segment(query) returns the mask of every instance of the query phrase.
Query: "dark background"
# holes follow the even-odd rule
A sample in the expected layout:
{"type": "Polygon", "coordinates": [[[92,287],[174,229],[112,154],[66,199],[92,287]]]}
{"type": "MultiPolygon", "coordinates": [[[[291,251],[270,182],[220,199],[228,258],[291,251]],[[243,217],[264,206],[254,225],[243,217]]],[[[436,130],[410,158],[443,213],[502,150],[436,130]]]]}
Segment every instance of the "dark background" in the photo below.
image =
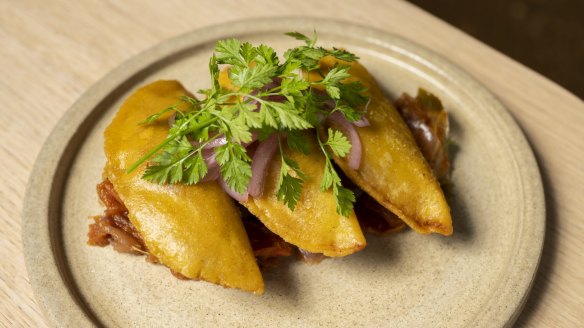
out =
{"type": "Polygon", "coordinates": [[[545,76],[567,89],[584,100],[584,0],[481,0],[477,1],[451,0],[408,0],[412,3],[436,16],[545,76]]]}

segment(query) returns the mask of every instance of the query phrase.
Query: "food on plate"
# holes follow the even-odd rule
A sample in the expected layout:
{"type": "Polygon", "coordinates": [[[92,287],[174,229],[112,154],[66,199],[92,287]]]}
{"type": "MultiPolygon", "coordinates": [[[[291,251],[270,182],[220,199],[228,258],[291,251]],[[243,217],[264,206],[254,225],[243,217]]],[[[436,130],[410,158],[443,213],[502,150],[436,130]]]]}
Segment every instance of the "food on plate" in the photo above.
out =
{"type": "Polygon", "coordinates": [[[196,279],[260,294],[265,290],[259,267],[267,267],[279,258],[297,254],[309,263],[316,263],[327,257],[347,256],[364,248],[366,241],[362,231],[385,235],[401,230],[407,224],[418,232],[452,234],[449,208],[432,169],[441,178],[448,179],[449,164],[445,148],[449,121],[437,98],[421,89],[416,99],[406,95],[399,99],[399,113],[386,98],[369,73],[356,61],[358,57],[346,50],[316,47],[316,38],[293,32],[288,34],[306,44],[286,51],[281,62],[273,49],[265,45],[256,46],[233,39],[218,41],[209,63],[211,87],[193,96],[177,81],[157,81],[135,91],[124,103],[104,133],[106,162],[102,181],[97,187],[99,198],[106,208],[90,227],[89,244],[104,246],[111,243],[119,252],[146,254],[149,261],[166,265],[179,278],[196,279]]]}
{"type": "MultiPolygon", "coordinates": [[[[347,132],[359,134],[362,155],[360,165],[356,167],[351,165],[351,157],[343,158],[335,157],[335,161],[349,178],[378,202],[396,215],[416,231],[422,233],[436,232],[449,236],[452,232],[452,225],[449,208],[440,185],[413,138],[412,133],[399,113],[385,96],[372,77],[363,66],[356,62],[342,64],[350,65],[348,83],[356,81],[361,82],[368,90],[370,101],[364,116],[369,122],[368,126],[362,127],[347,124],[342,118],[330,122],[334,128],[356,130],[347,132]]],[[[327,72],[339,65],[339,60],[332,57],[325,57],[320,62],[321,71],[327,72]]],[[[310,80],[321,79],[316,73],[312,73],[310,80]]]]}
{"type": "Polygon", "coordinates": [[[238,211],[232,199],[225,193],[217,182],[210,181],[194,185],[172,184],[163,185],[152,183],[142,179],[142,172],[137,170],[127,174],[126,168],[151,148],[152,144],[163,141],[168,131],[168,124],[164,121],[155,122],[146,127],[136,124],[146,116],[153,114],[170,105],[181,96],[186,95],[186,91],[179,83],[170,81],[159,81],[139,89],[126,100],[104,133],[105,144],[104,149],[107,160],[103,174],[111,183],[123,205],[127,208],[130,221],[139,233],[150,253],[166,266],[188,278],[204,280],[221,285],[258,293],[262,293],[264,288],[262,278],[238,211]]]}
{"type": "Polygon", "coordinates": [[[364,193],[363,192],[356,202],[355,211],[362,229],[364,231],[375,235],[384,236],[397,232],[405,228],[405,223],[396,216],[396,215],[385,208],[377,202],[370,196],[364,193]]]}
{"type": "MultiPolygon", "coordinates": [[[[297,163],[300,170],[305,177],[296,207],[292,210],[288,205],[278,200],[279,176],[282,164],[282,158],[272,156],[272,160],[265,167],[265,175],[260,197],[251,195],[240,202],[271,231],[302,250],[303,254],[314,253],[332,257],[345,256],[365,248],[366,242],[354,212],[350,210],[348,215],[345,219],[337,210],[334,196],[332,192],[322,192],[321,183],[324,174],[325,158],[321,152],[313,151],[306,153],[283,144],[283,158],[287,158],[290,162],[297,163]]],[[[219,84],[222,89],[229,90],[237,90],[229,77],[229,70],[225,69],[220,73],[219,84]]],[[[319,146],[315,139],[309,136],[303,140],[307,149],[316,150],[319,146]]],[[[262,143],[264,146],[270,143],[276,146],[277,139],[273,135],[262,143]]]]}
{"type": "MultiPolygon", "coordinates": [[[[320,186],[323,174],[322,169],[325,164],[325,158],[319,152],[312,152],[306,155],[294,150],[286,149],[284,154],[293,161],[297,162],[299,167],[306,176],[301,194],[294,211],[277,199],[278,177],[282,160],[274,159],[267,168],[268,172],[262,196],[255,198],[250,196],[247,201],[241,203],[262,222],[265,226],[288,242],[306,251],[313,253],[320,253],[330,257],[344,256],[351,254],[364,248],[366,244],[364,237],[354,212],[351,210],[347,218],[336,212],[336,205],[332,192],[322,192],[320,186]]],[[[312,148],[319,147],[313,139],[308,139],[312,148]]]]}
{"type": "Polygon", "coordinates": [[[422,153],[428,162],[433,171],[435,177],[443,184],[447,184],[449,180],[450,168],[450,163],[447,151],[449,127],[449,121],[447,112],[444,109],[440,100],[435,96],[423,89],[419,89],[415,98],[406,93],[401,96],[395,103],[396,108],[408,126],[414,137],[422,153]]]}

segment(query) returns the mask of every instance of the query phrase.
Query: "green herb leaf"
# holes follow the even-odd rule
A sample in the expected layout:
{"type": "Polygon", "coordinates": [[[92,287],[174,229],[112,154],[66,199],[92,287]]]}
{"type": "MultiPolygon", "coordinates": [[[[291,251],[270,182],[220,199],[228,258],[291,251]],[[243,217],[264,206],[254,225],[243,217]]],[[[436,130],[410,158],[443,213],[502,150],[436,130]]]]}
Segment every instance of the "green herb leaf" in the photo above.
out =
{"type": "Polygon", "coordinates": [[[184,166],[184,177],[182,180],[185,184],[190,185],[195,184],[205,177],[208,173],[208,169],[204,161],[201,150],[199,150],[196,155],[189,158],[185,161],[184,166]]]}
{"type": "Polygon", "coordinates": [[[280,76],[285,76],[283,77],[289,76],[294,77],[297,75],[293,72],[297,70],[298,70],[302,67],[302,63],[300,61],[292,60],[287,60],[284,65],[280,66],[279,71],[280,69],[280,76]]]}
{"type": "Polygon", "coordinates": [[[360,58],[355,55],[345,50],[341,49],[333,48],[333,50],[328,50],[322,49],[326,51],[326,55],[332,56],[336,58],[344,61],[351,62],[358,60],[360,58]]]}
{"type": "Polygon", "coordinates": [[[237,105],[239,109],[239,115],[238,119],[242,120],[244,125],[250,128],[258,129],[262,127],[262,118],[259,112],[256,112],[256,105],[242,102],[238,102],[237,105]]]}
{"type": "Polygon", "coordinates": [[[246,192],[252,174],[251,167],[251,160],[248,156],[245,149],[242,145],[230,142],[226,144],[215,148],[216,160],[220,166],[221,176],[227,183],[230,188],[238,193],[242,194],[246,192]]]}
{"type": "Polygon", "coordinates": [[[276,119],[280,122],[280,127],[293,130],[294,129],[302,130],[312,128],[312,125],[303,118],[301,114],[291,103],[287,102],[282,103],[273,101],[263,101],[261,105],[266,107],[270,108],[272,112],[276,114],[276,119]]]}
{"type": "Polygon", "coordinates": [[[165,150],[154,157],[152,165],[148,166],[143,176],[146,180],[158,183],[168,183],[173,184],[181,182],[188,184],[192,184],[197,182],[207,173],[207,168],[202,158],[200,151],[194,156],[195,152],[194,148],[188,141],[185,136],[179,140],[174,140],[170,142],[165,150]]]}
{"type": "Polygon", "coordinates": [[[219,69],[216,55],[215,54],[211,56],[209,63],[209,69],[211,77],[211,82],[212,88],[207,90],[201,90],[198,92],[207,95],[207,99],[213,99],[213,97],[217,92],[219,89],[219,69]]]}
{"type": "Polygon", "coordinates": [[[257,89],[262,87],[266,84],[271,82],[273,77],[275,74],[277,67],[270,65],[263,64],[259,64],[253,67],[246,67],[241,69],[235,68],[231,68],[229,76],[232,81],[233,85],[238,86],[244,91],[248,91],[252,89],[257,89]]]}
{"type": "Polygon", "coordinates": [[[339,177],[334,168],[330,160],[326,159],[328,160],[325,163],[325,167],[322,181],[321,182],[321,186],[320,186],[322,191],[325,191],[336,185],[341,183],[340,177],[339,177]]]}
{"type": "Polygon", "coordinates": [[[351,75],[348,73],[350,69],[350,66],[346,65],[336,65],[336,66],[332,68],[321,82],[322,84],[327,85],[334,85],[338,84],[342,81],[341,80],[349,78],[351,75]]]}
{"type": "Polygon", "coordinates": [[[240,66],[247,66],[243,59],[240,55],[241,42],[236,39],[228,39],[226,40],[221,40],[216,43],[215,50],[215,54],[217,63],[222,64],[228,64],[240,66]]]}
{"type": "Polygon", "coordinates": [[[312,39],[301,33],[297,32],[289,32],[284,34],[294,38],[301,41],[304,41],[308,47],[313,47],[317,41],[316,30],[312,39]]]}
{"type": "Polygon", "coordinates": [[[258,46],[257,49],[258,56],[256,59],[257,63],[265,64],[273,66],[278,66],[279,62],[277,55],[273,48],[270,47],[262,44],[262,45],[258,46]]]}
{"type": "Polygon", "coordinates": [[[310,83],[302,78],[297,76],[293,76],[295,77],[288,79],[284,79],[281,84],[281,92],[286,95],[300,95],[302,91],[306,90],[310,87],[310,83]]]}
{"type": "Polygon", "coordinates": [[[340,83],[338,86],[340,90],[342,96],[342,100],[347,103],[347,105],[354,108],[358,108],[358,107],[366,104],[370,100],[365,94],[367,90],[362,83],[354,81],[355,82],[344,83],[340,83]]]}
{"type": "Polygon", "coordinates": [[[345,217],[349,217],[350,211],[354,208],[354,204],[356,200],[354,193],[350,190],[339,185],[335,185],[333,188],[333,193],[335,197],[336,201],[336,206],[337,212],[345,217]]]}
{"type": "Polygon", "coordinates": [[[335,111],[339,111],[344,115],[346,119],[352,122],[356,121],[362,118],[363,114],[363,113],[359,111],[354,108],[347,105],[339,105],[334,108],[335,111]]]}
{"type": "Polygon", "coordinates": [[[277,199],[281,201],[289,207],[293,212],[301,195],[303,180],[305,176],[300,169],[298,164],[294,161],[282,155],[282,161],[281,172],[277,194],[277,199]]]}
{"type": "Polygon", "coordinates": [[[345,157],[350,151],[352,146],[348,139],[340,131],[329,128],[328,131],[328,138],[325,144],[330,147],[331,151],[338,157],[345,157]]]}
{"type": "Polygon", "coordinates": [[[159,112],[155,114],[151,115],[148,118],[138,123],[142,125],[150,124],[156,121],[163,115],[169,112],[173,111],[177,111],[177,104],[170,106],[159,112]]]}
{"type": "Polygon", "coordinates": [[[340,99],[340,90],[336,85],[326,84],[325,87],[326,92],[329,94],[332,99],[340,99]]]}
{"type": "Polygon", "coordinates": [[[286,141],[289,148],[295,151],[301,152],[303,154],[308,155],[311,151],[310,142],[308,139],[310,136],[303,131],[292,130],[287,132],[287,136],[286,141]]]}
{"type": "Polygon", "coordinates": [[[287,174],[282,176],[280,182],[277,193],[277,199],[287,205],[293,212],[300,197],[302,185],[302,180],[287,174]]]}
{"type": "Polygon", "coordinates": [[[348,140],[343,136],[336,136],[336,131],[328,130],[329,138],[326,143],[322,143],[318,134],[318,129],[317,132],[317,139],[325,157],[325,165],[323,177],[321,183],[321,189],[323,192],[332,188],[335,199],[337,212],[343,216],[348,217],[354,205],[355,197],[352,191],[343,187],[341,180],[338,174],[335,170],[329,155],[325,147],[329,141],[335,141],[333,146],[330,148],[336,147],[340,154],[344,152],[346,155],[350,149],[350,142],[349,144],[349,148],[347,149],[348,140]]]}
{"type": "Polygon", "coordinates": [[[274,110],[269,106],[264,103],[261,103],[260,111],[259,112],[259,116],[264,126],[269,127],[273,129],[278,129],[278,123],[276,119],[276,115],[274,110]]]}
{"type": "Polygon", "coordinates": [[[240,54],[244,60],[245,64],[249,65],[255,58],[256,56],[256,49],[250,43],[246,42],[241,45],[240,52],[240,54]]]}

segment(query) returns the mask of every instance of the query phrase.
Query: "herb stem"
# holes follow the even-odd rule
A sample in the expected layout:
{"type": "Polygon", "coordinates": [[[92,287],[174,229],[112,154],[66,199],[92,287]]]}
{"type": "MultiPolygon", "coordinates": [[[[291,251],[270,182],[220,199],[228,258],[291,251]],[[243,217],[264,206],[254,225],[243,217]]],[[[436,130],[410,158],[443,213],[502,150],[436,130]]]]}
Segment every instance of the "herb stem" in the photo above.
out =
{"type": "MultiPolygon", "coordinates": [[[[133,171],[156,153],[170,142],[180,136],[181,136],[185,128],[195,116],[193,116],[182,124],[181,125],[178,132],[170,135],[161,143],[151,150],[128,168],[125,173],[130,173],[133,171]]],[[[215,117],[210,119],[209,119],[191,127],[191,129],[195,131],[205,127],[213,123],[219,119],[215,117]]]]}
{"type": "Polygon", "coordinates": [[[321,149],[325,157],[327,162],[330,161],[330,156],[329,158],[328,152],[324,147],[323,143],[322,143],[319,131],[319,129],[316,129],[316,138],[321,149]]]}
{"type": "Polygon", "coordinates": [[[264,102],[262,101],[264,100],[259,97],[254,96],[250,94],[243,93],[237,92],[235,92],[228,95],[233,96],[243,96],[249,98],[250,98],[259,102],[264,102]]]}
{"type": "Polygon", "coordinates": [[[197,153],[201,152],[207,144],[208,144],[217,138],[218,138],[219,135],[215,135],[210,139],[201,144],[200,144],[198,148],[194,149],[185,156],[173,164],[171,165],[173,166],[177,166],[177,165],[182,163],[190,157],[197,153]]]}

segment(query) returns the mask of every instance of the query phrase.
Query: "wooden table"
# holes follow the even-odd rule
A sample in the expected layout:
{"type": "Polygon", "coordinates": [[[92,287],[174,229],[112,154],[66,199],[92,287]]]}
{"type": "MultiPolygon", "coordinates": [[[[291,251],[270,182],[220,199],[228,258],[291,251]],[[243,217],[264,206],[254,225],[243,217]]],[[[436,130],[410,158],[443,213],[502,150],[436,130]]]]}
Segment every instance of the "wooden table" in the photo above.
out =
{"type": "Polygon", "coordinates": [[[527,136],[535,152],[544,180],[548,215],[545,245],[541,265],[525,309],[518,321],[518,326],[537,327],[574,327],[584,323],[584,217],[581,204],[584,188],[584,102],[552,82],[423,11],[403,1],[344,1],[332,0],[310,1],[258,1],[251,3],[231,0],[209,1],[168,0],[163,2],[132,0],[120,1],[0,0],[0,112],[1,168],[0,208],[0,326],[46,326],[46,322],[36,302],[28,281],[22,253],[20,219],[23,197],[34,160],[44,141],[61,116],[80,95],[109,71],[130,57],[172,36],[213,24],[253,17],[304,15],[341,19],[367,25],[412,39],[443,55],[466,70],[498,96],[511,112],[527,136]]]}

